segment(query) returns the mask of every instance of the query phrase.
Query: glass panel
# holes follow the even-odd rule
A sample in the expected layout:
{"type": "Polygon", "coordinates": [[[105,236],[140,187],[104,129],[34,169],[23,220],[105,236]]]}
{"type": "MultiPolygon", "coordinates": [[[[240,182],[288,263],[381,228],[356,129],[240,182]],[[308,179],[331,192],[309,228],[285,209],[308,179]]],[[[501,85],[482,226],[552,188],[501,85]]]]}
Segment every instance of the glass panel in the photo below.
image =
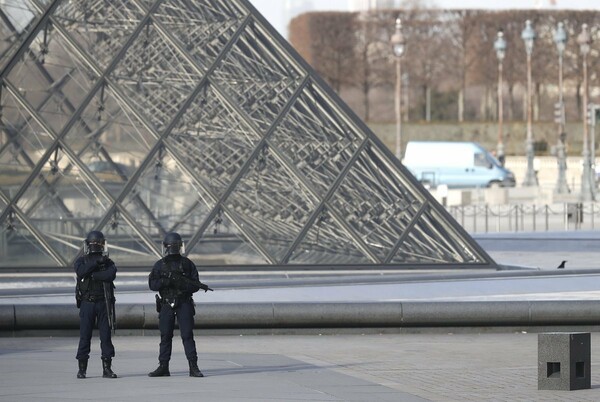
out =
{"type": "Polygon", "coordinates": [[[230,108],[225,104],[212,87],[208,87],[198,95],[188,110],[182,117],[180,125],[169,135],[167,141],[177,151],[187,167],[195,173],[198,180],[218,198],[222,196],[235,176],[246,161],[260,140],[259,136],[230,108]]]}
{"type": "Polygon", "coordinates": [[[142,172],[137,181],[134,189],[126,198],[123,204],[129,212],[146,232],[161,239],[166,232],[175,231],[188,237],[194,236],[214,206],[214,202],[200,189],[194,184],[192,179],[179,166],[169,153],[162,150],[154,158],[153,162],[142,172]]]}
{"type": "Polygon", "coordinates": [[[60,149],[55,149],[50,158],[45,162],[41,172],[35,179],[24,194],[17,202],[18,207],[29,217],[36,216],[41,226],[37,228],[42,232],[46,231],[45,221],[55,219],[71,219],[76,218],[80,220],[83,228],[77,232],[72,232],[65,230],[66,234],[83,234],[95,226],[104,215],[111,204],[111,200],[103,196],[89,181],[73,161],[60,149]],[[43,208],[48,205],[46,201],[51,198],[55,199],[56,208],[47,209],[43,208]],[[56,207],[60,210],[58,216],[56,207]]]}
{"type": "Polygon", "coordinates": [[[100,89],[66,137],[65,141],[88,168],[98,179],[110,194],[117,197],[136,169],[147,156],[150,150],[156,142],[156,138],[115,95],[110,86],[100,89]]]}
{"type": "Polygon", "coordinates": [[[107,241],[109,255],[115,262],[118,268],[126,266],[147,266],[149,271],[158,257],[145,242],[143,242],[141,237],[123,218],[121,214],[117,212],[111,216],[111,218],[107,225],[101,229],[107,241]]]}
{"type": "Polygon", "coordinates": [[[10,56],[16,51],[22,41],[27,36],[22,33],[30,26],[37,14],[36,10],[28,0],[5,0],[0,2],[0,68],[3,68],[5,64],[10,60],[10,56]]]}
{"type": "Polygon", "coordinates": [[[440,214],[431,208],[427,208],[427,210],[420,216],[419,220],[403,243],[391,262],[395,264],[448,264],[455,263],[459,264],[480,263],[488,263],[463,239],[456,232],[440,214]]]}
{"type": "Polygon", "coordinates": [[[40,14],[30,0],[3,0],[0,4],[0,11],[2,14],[0,20],[2,20],[2,25],[9,27],[11,32],[13,31],[18,34],[20,34],[29,27],[36,17],[38,17],[40,14]]]}
{"type": "Polygon", "coordinates": [[[375,151],[367,147],[358,159],[334,195],[330,203],[370,248],[371,252],[383,261],[390,252],[399,236],[403,233],[422,203],[422,196],[410,192],[412,186],[396,172],[391,169],[391,165],[387,162],[375,151]]]}
{"type": "Polygon", "coordinates": [[[297,247],[289,261],[290,264],[317,264],[321,265],[326,264],[368,264],[372,263],[367,255],[366,257],[355,244],[349,234],[335,220],[327,210],[323,210],[320,214],[303,240],[301,244],[297,247]]]}
{"type": "Polygon", "coordinates": [[[52,128],[56,133],[60,133],[61,129],[72,116],[74,112],[91,89],[97,76],[78,56],[77,52],[68,45],[53,27],[49,24],[37,34],[25,56],[11,71],[8,77],[9,81],[52,128]]]}
{"type": "Polygon", "coordinates": [[[0,257],[0,267],[12,268],[17,267],[49,267],[56,266],[57,262],[51,257],[16,215],[10,213],[6,220],[0,226],[0,257]]]}
{"type": "Polygon", "coordinates": [[[2,135],[2,144],[0,148],[0,189],[8,198],[12,198],[29,177],[31,173],[43,154],[49,149],[53,141],[51,136],[30,116],[8,92],[9,91],[3,88],[2,117],[0,121],[0,131],[2,135]]]}
{"type": "Polygon", "coordinates": [[[94,226],[97,221],[97,217],[80,217],[78,210],[70,211],[65,202],[69,203],[71,208],[77,207],[70,197],[64,200],[59,196],[48,196],[46,197],[41,197],[36,208],[30,214],[28,218],[29,222],[34,225],[44,238],[56,252],[69,262],[77,255],[82,246],[82,241],[90,230],[93,230],[94,226]]]}
{"type": "Polygon", "coordinates": [[[267,260],[254,247],[250,242],[231,220],[227,214],[220,211],[203,234],[198,244],[192,249],[186,250],[191,258],[199,265],[263,265],[268,264],[267,260]]]}
{"type": "Polygon", "coordinates": [[[175,37],[180,41],[180,45],[192,56],[198,65],[202,66],[204,70],[208,69],[235,32],[244,15],[232,5],[219,1],[209,0],[201,2],[192,2],[185,0],[171,0],[162,4],[153,16],[158,21],[175,37]]]}
{"type": "MultiPolygon", "coordinates": [[[[10,56],[17,50],[18,44],[18,35],[16,32],[5,25],[3,20],[0,17],[0,70],[4,68],[5,64],[10,60],[10,56]]],[[[1,7],[0,10],[1,13],[1,7]]]]}
{"type": "Polygon", "coordinates": [[[257,126],[264,132],[269,128],[278,114],[289,101],[294,91],[298,86],[304,73],[297,67],[283,54],[279,50],[269,37],[254,25],[249,25],[217,69],[211,78],[237,105],[247,113],[257,126]]]}
{"type": "Polygon", "coordinates": [[[63,26],[82,49],[87,53],[89,57],[103,69],[106,68],[141,21],[145,14],[130,0],[114,0],[108,1],[86,0],[79,0],[74,2],[68,1],[63,1],[54,14],[54,20],[63,26]]]}
{"type": "Polygon", "coordinates": [[[349,126],[319,91],[312,86],[308,86],[297,100],[285,118],[278,126],[274,134],[268,141],[274,144],[283,152],[314,186],[319,195],[324,196],[356,151],[362,136],[349,126]]]}
{"type": "Polygon", "coordinates": [[[146,120],[152,124],[157,131],[163,131],[199,83],[201,77],[194,69],[155,28],[152,24],[147,24],[112,73],[111,77],[125,96],[130,105],[143,115],[146,120]]]}
{"type": "Polygon", "coordinates": [[[269,153],[268,148],[264,148],[253,162],[225,203],[227,210],[231,212],[237,222],[242,222],[242,229],[253,235],[271,256],[278,260],[283,257],[286,251],[307,221],[311,212],[316,208],[316,200],[299,185],[296,179],[292,177],[278,161],[269,153]],[[286,210],[290,211],[290,215],[283,215],[286,210]]]}

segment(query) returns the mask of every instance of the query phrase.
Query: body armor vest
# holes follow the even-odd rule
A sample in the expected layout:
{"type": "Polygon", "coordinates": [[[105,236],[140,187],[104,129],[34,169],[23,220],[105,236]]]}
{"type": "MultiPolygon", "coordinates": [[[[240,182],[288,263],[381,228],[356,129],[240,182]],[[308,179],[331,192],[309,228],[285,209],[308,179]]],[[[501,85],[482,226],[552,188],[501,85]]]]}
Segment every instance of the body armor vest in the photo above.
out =
{"type": "MultiPolygon", "coordinates": [[[[177,288],[174,284],[170,284],[172,285],[162,288],[159,293],[164,302],[168,303],[172,303],[177,300],[181,300],[190,297],[190,295],[177,288]]],[[[164,259],[162,260],[161,275],[165,275],[171,272],[177,272],[186,277],[183,267],[183,258],[180,258],[179,262],[171,261],[168,262],[164,259]]]]}

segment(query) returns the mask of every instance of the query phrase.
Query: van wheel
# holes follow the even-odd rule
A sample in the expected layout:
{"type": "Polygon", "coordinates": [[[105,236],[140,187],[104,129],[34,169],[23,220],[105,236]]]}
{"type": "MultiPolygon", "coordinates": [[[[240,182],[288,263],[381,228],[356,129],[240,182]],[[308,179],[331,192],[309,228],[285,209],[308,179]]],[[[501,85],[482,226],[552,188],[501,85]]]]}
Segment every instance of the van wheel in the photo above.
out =
{"type": "Polygon", "coordinates": [[[502,187],[500,182],[496,181],[493,181],[489,183],[488,187],[494,189],[498,189],[502,187]]]}

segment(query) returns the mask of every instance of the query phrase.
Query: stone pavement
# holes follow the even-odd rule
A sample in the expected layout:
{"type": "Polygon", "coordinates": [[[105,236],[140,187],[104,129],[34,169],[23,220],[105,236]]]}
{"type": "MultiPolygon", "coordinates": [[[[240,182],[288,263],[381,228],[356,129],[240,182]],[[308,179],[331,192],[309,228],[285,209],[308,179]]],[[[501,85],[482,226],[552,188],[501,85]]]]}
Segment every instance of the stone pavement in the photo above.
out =
{"type": "Polygon", "coordinates": [[[537,391],[537,333],[452,333],[447,330],[420,333],[347,335],[201,335],[202,330],[197,330],[196,342],[200,356],[199,365],[207,377],[198,379],[189,377],[180,339],[175,340],[171,364],[172,378],[150,378],[145,374],[155,368],[159,336],[117,336],[113,339],[118,353],[112,364],[120,378],[113,380],[101,378],[98,338],[94,338],[87,380],[75,379],[77,366],[74,357],[77,341],[76,337],[0,338],[0,401],[132,401],[270,401],[547,401],[600,401],[600,354],[594,346],[600,341],[598,334],[592,334],[592,389],[573,391],[537,391]]]}

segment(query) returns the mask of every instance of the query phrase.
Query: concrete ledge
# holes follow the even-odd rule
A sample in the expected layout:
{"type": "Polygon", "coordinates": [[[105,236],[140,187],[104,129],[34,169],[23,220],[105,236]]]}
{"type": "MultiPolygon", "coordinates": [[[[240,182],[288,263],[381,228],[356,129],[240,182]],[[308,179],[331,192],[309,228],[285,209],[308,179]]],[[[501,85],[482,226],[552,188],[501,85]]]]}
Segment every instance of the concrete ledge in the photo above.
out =
{"type": "Polygon", "coordinates": [[[79,319],[78,315],[79,311],[75,306],[65,305],[15,305],[9,307],[14,309],[14,321],[13,325],[15,330],[30,329],[59,329],[77,327],[79,326],[79,319]]]}
{"type": "Polygon", "coordinates": [[[204,304],[197,303],[195,321],[197,327],[208,328],[221,328],[225,329],[238,328],[247,328],[249,324],[256,328],[272,328],[277,327],[275,321],[273,304],[269,303],[246,303],[214,304],[210,303],[204,304]]]}
{"type": "Polygon", "coordinates": [[[522,302],[453,302],[449,303],[435,302],[403,303],[403,326],[495,326],[533,324],[530,318],[530,301],[522,302]]]}
{"type": "MultiPolygon", "coordinates": [[[[376,328],[445,327],[470,327],[596,325],[600,322],[600,301],[495,301],[491,302],[384,302],[362,303],[218,303],[197,304],[196,309],[196,327],[210,329],[287,328],[376,328]]],[[[78,309],[73,305],[0,305],[0,331],[17,331],[59,329],[75,329],[79,327],[78,309]]],[[[154,305],[120,304],[117,308],[118,329],[151,330],[158,328],[158,316],[154,305]]]]}
{"type": "Polygon", "coordinates": [[[319,328],[338,327],[362,327],[385,326],[401,326],[402,320],[402,303],[396,303],[292,303],[288,304],[276,303],[273,307],[276,327],[315,327],[319,328]]]}
{"type": "Polygon", "coordinates": [[[0,330],[14,330],[15,324],[15,311],[13,305],[8,305],[4,306],[0,306],[0,330]]]}

